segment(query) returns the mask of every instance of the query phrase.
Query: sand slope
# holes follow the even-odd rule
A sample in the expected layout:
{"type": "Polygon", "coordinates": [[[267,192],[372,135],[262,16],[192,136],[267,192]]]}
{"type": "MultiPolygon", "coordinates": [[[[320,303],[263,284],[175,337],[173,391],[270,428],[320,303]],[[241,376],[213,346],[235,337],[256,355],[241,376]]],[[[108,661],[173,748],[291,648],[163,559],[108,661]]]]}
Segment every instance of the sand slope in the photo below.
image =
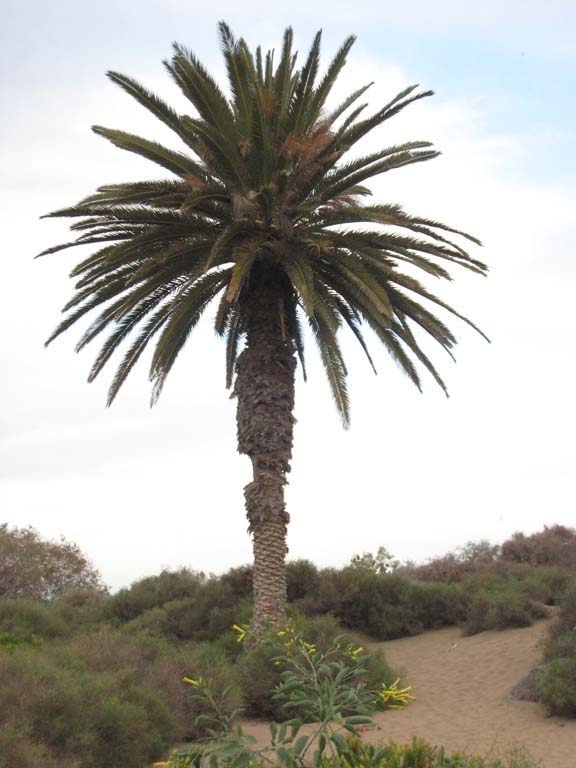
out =
{"type": "MultiPolygon", "coordinates": [[[[381,643],[369,643],[371,647],[382,648],[392,666],[404,669],[418,699],[405,710],[382,713],[375,715],[376,726],[363,733],[364,740],[372,742],[394,740],[408,743],[416,734],[434,745],[443,745],[449,750],[464,749],[472,753],[486,754],[524,743],[535,758],[542,760],[542,768],[576,768],[576,720],[546,717],[541,705],[511,700],[510,689],[523,678],[540,658],[538,643],[545,634],[549,623],[546,619],[528,628],[486,632],[470,637],[463,637],[457,627],[429,632],[419,636],[381,643]]],[[[267,738],[267,726],[263,723],[250,722],[246,728],[261,742],[267,738]]]]}
{"type": "Polygon", "coordinates": [[[417,699],[405,711],[390,711],[375,717],[379,730],[366,733],[367,740],[374,741],[383,738],[405,742],[418,735],[437,745],[444,744],[447,749],[465,749],[471,752],[484,754],[493,749],[503,749],[523,742],[535,757],[542,760],[544,768],[576,768],[576,721],[560,718],[548,718],[539,704],[511,700],[510,691],[531,669],[541,656],[538,644],[547,631],[548,621],[542,621],[529,628],[485,632],[471,637],[462,637],[459,629],[451,628],[375,645],[383,649],[389,662],[397,668],[404,667],[417,699]]]}

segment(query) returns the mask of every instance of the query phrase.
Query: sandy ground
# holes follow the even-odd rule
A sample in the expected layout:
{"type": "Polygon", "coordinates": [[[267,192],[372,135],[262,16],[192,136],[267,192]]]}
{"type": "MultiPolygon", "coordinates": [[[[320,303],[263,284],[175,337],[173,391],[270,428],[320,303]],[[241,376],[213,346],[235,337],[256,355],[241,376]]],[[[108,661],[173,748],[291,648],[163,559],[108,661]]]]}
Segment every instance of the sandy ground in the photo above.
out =
{"type": "MultiPolygon", "coordinates": [[[[435,745],[443,745],[449,750],[463,749],[476,754],[494,753],[519,744],[525,744],[534,757],[541,760],[543,768],[576,768],[576,720],[546,717],[541,705],[511,700],[510,689],[528,673],[541,656],[537,645],[546,632],[548,621],[544,620],[528,628],[486,632],[470,637],[463,637],[457,628],[442,629],[414,637],[369,645],[382,648],[392,667],[404,670],[417,698],[406,710],[381,713],[375,716],[376,727],[365,732],[363,738],[370,742],[394,740],[400,742],[409,742],[415,734],[435,745]]],[[[248,723],[246,730],[261,740],[267,736],[266,724],[248,723]]]]}

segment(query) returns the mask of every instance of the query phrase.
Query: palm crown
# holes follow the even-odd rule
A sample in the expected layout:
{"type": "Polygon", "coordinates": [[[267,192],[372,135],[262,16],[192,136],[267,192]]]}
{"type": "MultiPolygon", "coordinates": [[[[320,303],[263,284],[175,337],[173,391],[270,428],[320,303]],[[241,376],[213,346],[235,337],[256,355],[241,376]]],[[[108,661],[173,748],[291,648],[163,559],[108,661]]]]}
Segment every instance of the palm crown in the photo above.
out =
{"type": "Polygon", "coordinates": [[[414,334],[417,326],[449,353],[456,340],[451,330],[428,308],[435,305],[476,327],[399,267],[402,262],[430,276],[451,279],[446,267],[455,263],[482,274],[487,269],[453,240],[456,235],[477,243],[477,239],[437,222],[408,215],[397,205],[367,205],[367,180],[391,169],[437,157],[429,142],[412,141],[344,162],[344,155],[373,129],[431,92],[409,87],[368,118],[359,100],[369,86],[362,87],[329,111],[325,104],[355,38],[347,38],[323,76],[318,78],[320,39],[318,32],[303,67],[297,69],[290,28],[285,31],[281,55],[275,67],[272,51],[263,56],[259,47],[254,55],[243,40],[235,40],[226,24],[219,24],[231,95],[228,99],[194,55],[177,44],[166,68],[195,109],[195,116],[180,115],[132,78],[110,71],[109,77],[175,132],[187,150],[176,151],[129,133],[97,126],[93,130],[117,146],[151,160],[172,174],[170,179],[109,185],[72,207],[48,215],[80,217],[71,229],[81,232],[77,240],[43,251],[48,254],[74,245],[101,244],[101,248],[75,266],[76,294],[64,309],[68,313],[47,343],[96,307],[102,308],[77,344],[79,350],[105,330],[109,331],[90,372],[90,381],[96,377],[121,343],[130,336],[134,338],[118,367],[109,392],[110,404],[150,340],[156,339],[150,370],[154,402],[189,334],[210,302],[219,298],[214,327],[226,339],[227,385],[232,383],[238,351],[251,326],[253,301],[262,285],[274,282],[283,341],[298,352],[305,376],[302,319],[306,319],[315,337],[337,406],[346,424],[349,418],[345,364],[337,337],[340,326],[350,327],[372,363],[362,332],[364,321],[414,383],[419,387],[418,360],[445,391],[444,383],[414,334]]]}

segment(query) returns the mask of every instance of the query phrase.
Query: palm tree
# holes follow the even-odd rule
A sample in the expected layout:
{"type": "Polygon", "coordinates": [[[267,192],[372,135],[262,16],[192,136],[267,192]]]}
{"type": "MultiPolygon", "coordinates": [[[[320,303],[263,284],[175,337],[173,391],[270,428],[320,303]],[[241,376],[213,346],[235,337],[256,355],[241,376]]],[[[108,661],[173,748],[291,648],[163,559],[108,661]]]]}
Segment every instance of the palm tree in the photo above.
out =
{"type": "Polygon", "coordinates": [[[445,385],[414,333],[424,332],[449,353],[457,339],[431,308],[439,307],[475,327],[471,322],[434,295],[412,275],[420,273],[451,280],[446,267],[454,263],[483,275],[487,268],[453,240],[461,237],[478,244],[477,239],[436,221],[408,215],[396,204],[367,204],[366,180],[399,167],[431,159],[439,155],[427,141],[413,141],[343,161],[344,156],[368,133],[416,101],[432,94],[412,85],[368,118],[359,100],[370,85],[361,87],[332,109],[325,105],[355,38],[346,39],[322,77],[318,77],[321,34],[317,33],[303,67],[297,69],[291,28],[285,31],[280,59],[275,67],[273,51],[252,53],[244,39],[236,40],[224,22],[219,27],[230,90],[227,97],[195,56],[178,44],[165,66],[195,110],[193,116],[178,113],[135,80],[113,71],[107,76],[175,132],[185,147],[179,151],[119,130],[96,126],[92,129],[118,147],[150,160],[170,173],[170,178],[104,186],[77,204],[48,215],[79,218],[70,228],[80,233],[75,241],[47,249],[44,254],[81,244],[101,246],[72,270],[77,292],[64,308],[66,315],[46,344],[93,310],[101,308],[77,344],[78,351],[107,331],[88,378],[94,380],[121,344],[131,336],[131,342],[117,368],[108,395],[109,406],[146,347],[154,340],[150,377],[154,404],[176,359],[207,306],[218,299],[214,325],[226,346],[226,383],[236,397],[238,450],[252,460],[253,480],[245,487],[245,502],[254,551],[254,628],[283,620],[286,602],[285,557],[288,516],[283,497],[293,444],[295,371],[299,360],[306,379],[302,322],[308,323],[318,348],[336,405],[345,426],[350,421],[345,365],[338,339],[339,328],[349,327],[373,365],[362,331],[365,322],[411,381],[420,389],[418,362],[445,392],[445,385]],[[408,264],[408,275],[399,269],[401,263],[408,264]]]}

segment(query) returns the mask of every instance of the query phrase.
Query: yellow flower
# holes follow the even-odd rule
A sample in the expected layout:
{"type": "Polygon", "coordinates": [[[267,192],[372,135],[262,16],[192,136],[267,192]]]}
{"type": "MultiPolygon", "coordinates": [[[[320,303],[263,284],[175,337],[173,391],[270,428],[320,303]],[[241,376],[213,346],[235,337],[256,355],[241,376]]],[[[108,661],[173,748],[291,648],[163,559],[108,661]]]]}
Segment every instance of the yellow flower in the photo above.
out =
{"type": "Polygon", "coordinates": [[[364,649],[362,646],[361,646],[356,649],[357,650],[352,651],[352,655],[355,656],[356,656],[365,650],[364,649]]]}
{"type": "Polygon", "coordinates": [[[197,680],[192,679],[187,677],[183,677],[183,681],[194,686],[195,687],[200,687],[202,683],[202,677],[197,680]]]}
{"type": "Polygon", "coordinates": [[[306,652],[311,654],[316,652],[316,646],[312,644],[305,642],[303,642],[303,647],[306,652]]]}
{"type": "Polygon", "coordinates": [[[234,630],[238,633],[237,642],[240,643],[245,639],[246,635],[248,632],[248,627],[246,626],[242,626],[235,624],[234,624],[232,628],[234,630]]]}
{"type": "Polygon", "coordinates": [[[402,709],[407,705],[410,700],[415,700],[415,697],[408,693],[412,690],[412,686],[408,686],[402,689],[398,689],[398,684],[401,678],[397,678],[390,686],[382,685],[382,689],[379,694],[383,702],[386,703],[392,702],[389,705],[390,708],[398,709],[402,709]]]}

